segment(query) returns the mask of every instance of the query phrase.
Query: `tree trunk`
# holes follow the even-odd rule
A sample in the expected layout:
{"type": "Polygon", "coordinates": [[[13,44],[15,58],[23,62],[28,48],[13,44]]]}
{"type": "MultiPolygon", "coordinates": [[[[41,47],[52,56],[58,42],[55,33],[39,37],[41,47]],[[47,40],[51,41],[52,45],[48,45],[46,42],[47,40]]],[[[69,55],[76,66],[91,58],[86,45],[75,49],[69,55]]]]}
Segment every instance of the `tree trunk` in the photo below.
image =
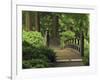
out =
{"type": "Polygon", "coordinates": [[[60,43],[59,34],[58,28],[59,29],[58,16],[57,17],[54,13],[52,20],[52,25],[53,23],[52,30],[50,40],[51,45],[54,46],[59,46],[60,43]]]}
{"type": "Polygon", "coordinates": [[[40,21],[39,12],[36,12],[35,15],[35,25],[36,31],[40,32],[40,21]]]}
{"type": "Polygon", "coordinates": [[[59,35],[58,30],[58,16],[55,16],[54,14],[53,19],[53,37],[58,37],[58,33],[59,35]]]}
{"type": "Polygon", "coordinates": [[[25,14],[25,22],[26,30],[28,31],[32,30],[32,20],[30,12],[27,11],[25,14]]]}
{"type": "Polygon", "coordinates": [[[33,30],[32,23],[32,15],[30,11],[29,16],[29,30],[32,31],[33,30]]]}

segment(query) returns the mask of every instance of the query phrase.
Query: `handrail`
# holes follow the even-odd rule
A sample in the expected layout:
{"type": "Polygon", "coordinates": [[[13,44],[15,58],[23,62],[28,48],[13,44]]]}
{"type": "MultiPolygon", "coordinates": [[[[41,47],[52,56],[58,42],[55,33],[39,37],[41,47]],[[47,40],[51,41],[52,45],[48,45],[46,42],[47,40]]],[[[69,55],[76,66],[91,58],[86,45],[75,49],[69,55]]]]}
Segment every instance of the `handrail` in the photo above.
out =
{"type": "Polygon", "coordinates": [[[79,37],[74,37],[76,38],[69,39],[65,41],[65,47],[69,47],[77,50],[81,53],[81,56],[84,56],[84,37],[83,32],[81,32],[79,37]]]}

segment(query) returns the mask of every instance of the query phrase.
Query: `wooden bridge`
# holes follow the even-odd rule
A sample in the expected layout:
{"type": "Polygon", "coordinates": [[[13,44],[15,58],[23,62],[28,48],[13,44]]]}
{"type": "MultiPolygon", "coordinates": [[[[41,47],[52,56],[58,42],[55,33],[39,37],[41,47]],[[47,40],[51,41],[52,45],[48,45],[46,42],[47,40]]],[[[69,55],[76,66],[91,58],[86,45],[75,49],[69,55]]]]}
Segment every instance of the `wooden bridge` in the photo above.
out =
{"type": "Polygon", "coordinates": [[[82,60],[82,56],[81,56],[80,52],[72,48],[66,48],[62,49],[58,48],[55,48],[54,50],[56,53],[56,62],[55,66],[57,67],[61,67],[72,66],[83,66],[82,60]]]}
{"type": "Polygon", "coordinates": [[[57,48],[59,49],[54,49],[54,50],[56,53],[56,58],[57,62],[71,61],[81,61],[81,56],[79,52],[80,51],[74,50],[76,49],[68,48],[61,49],[57,48]]]}
{"type": "MultiPolygon", "coordinates": [[[[58,62],[54,65],[61,67],[68,66],[83,66],[82,59],[82,58],[84,55],[84,36],[82,31],[79,36],[78,34],[78,36],[71,39],[69,39],[64,42],[65,44],[64,48],[62,49],[58,47],[52,47],[51,46],[52,50],[53,48],[56,53],[56,62],[58,62]]],[[[50,48],[49,44],[50,45],[48,41],[47,44],[50,48]]]]}

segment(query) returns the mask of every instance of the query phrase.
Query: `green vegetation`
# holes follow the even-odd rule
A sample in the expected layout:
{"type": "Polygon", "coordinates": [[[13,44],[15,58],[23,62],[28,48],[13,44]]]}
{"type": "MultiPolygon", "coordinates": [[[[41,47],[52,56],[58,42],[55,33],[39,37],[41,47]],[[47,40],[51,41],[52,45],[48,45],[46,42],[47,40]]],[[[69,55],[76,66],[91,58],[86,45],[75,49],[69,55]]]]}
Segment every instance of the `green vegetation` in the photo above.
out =
{"type": "Polygon", "coordinates": [[[43,39],[39,32],[25,32],[24,30],[23,35],[24,35],[23,40],[23,44],[22,42],[23,46],[23,68],[34,68],[32,67],[37,68],[38,67],[39,68],[46,67],[50,67],[51,66],[50,63],[54,63],[55,62],[55,58],[56,58],[55,54],[52,49],[50,49],[44,46],[43,39]]]}
{"type": "Polygon", "coordinates": [[[49,67],[49,66],[48,62],[45,61],[41,59],[33,59],[31,60],[23,60],[23,67],[24,69],[31,68],[40,68],[49,67]]]}
{"type": "MultiPolygon", "coordinates": [[[[84,14],[80,13],[65,13],[51,12],[47,12],[29,11],[22,11],[22,45],[23,59],[22,64],[23,62],[23,68],[40,68],[49,67],[53,66],[53,65],[56,61],[56,57],[55,52],[50,48],[55,47],[59,47],[64,48],[66,43],[65,42],[65,41],[73,38],[78,38],[79,40],[81,32],[83,32],[84,38],[84,54],[83,61],[84,65],[89,65],[89,31],[89,14],[85,13],[84,14]],[[49,43],[47,46],[47,42],[49,43]]],[[[78,41],[75,42],[78,43],[78,41]]]]}
{"type": "Polygon", "coordinates": [[[75,33],[71,31],[67,31],[65,32],[61,32],[60,34],[61,38],[60,36],[60,43],[61,41],[60,45],[61,43],[61,48],[64,48],[65,44],[65,41],[71,39],[75,37],[75,33]]]}
{"type": "Polygon", "coordinates": [[[25,41],[29,43],[30,44],[35,47],[39,47],[44,46],[44,40],[40,32],[34,31],[28,31],[30,32],[23,31],[23,41],[25,41]]]}
{"type": "Polygon", "coordinates": [[[84,53],[83,62],[85,65],[89,65],[89,43],[85,38],[84,43],[84,50],[85,48],[84,53]]]}

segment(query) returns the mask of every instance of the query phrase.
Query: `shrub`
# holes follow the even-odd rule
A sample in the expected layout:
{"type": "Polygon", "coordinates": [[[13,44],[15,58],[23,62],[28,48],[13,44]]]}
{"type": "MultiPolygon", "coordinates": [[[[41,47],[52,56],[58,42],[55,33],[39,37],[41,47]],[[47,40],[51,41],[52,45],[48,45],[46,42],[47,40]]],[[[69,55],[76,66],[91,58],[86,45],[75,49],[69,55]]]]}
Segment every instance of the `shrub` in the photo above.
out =
{"type": "Polygon", "coordinates": [[[61,32],[60,34],[60,38],[61,48],[64,48],[65,45],[65,41],[69,39],[74,38],[75,34],[74,32],[70,31],[64,31],[66,32],[61,32]]]}
{"type": "Polygon", "coordinates": [[[28,68],[32,67],[30,68],[35,67],[35,68],[38,67],[36,68],[41,67],[39,68],[44,67],[48,67],[53,65],[49,64],[52,63],[56,61],[55,57],[56,59],[55,52],[53,50],[46,47],[33,47],[32,45],[25,41],[23,41],[23,51],[22,49],[23,53],[23,68],[28,68]]]}
{"type": "Polygon", "coordinates": [[[41,68],[48,67],[49,66],[48,62],[45,61],[41,59],[33,59],[31,60],[25,60],[21,63],[23,63],[23,67],[24,69],[31,68],[41,68]]]}
{"type": "Polygon", "coordinates": [[[37,68],[41,68],[48,67],[49,66],[48,62],[42,59],[32,59],[31,62],[32,67],[37,68]]]}
{"type": "MultiPolygon", "coordinates": [[[[29,46],[23,46],[23,60],[27,60],[39,58],[40,59],[42,59],[49,62],[55,62],[56,61],[55,57],[56,59],[55,52],[51,49],[46,47],[42,47],[38,48],[40,47],[36,48],[38,47],[34,47],[27,45],[29,46]]],[[[23,43],[24,43],[24,42],[23,41],[23,43]]],[[[25,43],[26,43],[26,42],[25,41],[25,43]]]]}
{"type": "Polygon", "coordinates": [[[39,47],[44,46],[44,40],[40,32],[34,31],[28,31],[30,32],[23,31],[23,41],[25,41],[35,47],[39,47]]]}
{"type": "Polygon", "coordinates": [[[22,66],[24,69],[28,68],[32,68],[32,66],[30,62],[30,60],[23,60],[22,62],[22,66]]]}
{"type": "Polygon", "coordinates": [[[46,46],[44,45],[44,41],[42,36],[41,33],[35,31],[34,33],[33,31],[29,32],[23,31],[23,35],[22,48],[23,56],[22,54],[23,58],[23,68],[38,67],[47,67],[51,65],[49,63],[57,61],[56,60],[55,54],[53,50],[43,46],[46,46]]]}
{"type": "Polygon", "coordinates": [[[23,52],[22,50],[23,55],[22,53],[23,60],[28,60],[32,59],[32,48],[30,47],[23,47],[23,52]]]}
{"type": "Polygon", "coordinates": [[[35,50],[37,48],[32,46],[32,45],[25,41],[23,41],[22,44],[22,51],[23,55],[22,53],[23,60],[28,60],[32,59],[33,50],[35,50]]]}
{"type": "Polygon", "coordinates": [[[73,38],[75,35],[75,33],[71,31],[64,31],[66,32],[61,32],[60,35],[63,40],[64,38],[64,40],[73,38]]]}
{"type": "Polygon", "coordinates": [[[51,62],[55,62],[56,60],[56,54],[52,49],[45,47],[41,47],[39,50],[41,54],[45,55],[49,60],[51,62]]]}

